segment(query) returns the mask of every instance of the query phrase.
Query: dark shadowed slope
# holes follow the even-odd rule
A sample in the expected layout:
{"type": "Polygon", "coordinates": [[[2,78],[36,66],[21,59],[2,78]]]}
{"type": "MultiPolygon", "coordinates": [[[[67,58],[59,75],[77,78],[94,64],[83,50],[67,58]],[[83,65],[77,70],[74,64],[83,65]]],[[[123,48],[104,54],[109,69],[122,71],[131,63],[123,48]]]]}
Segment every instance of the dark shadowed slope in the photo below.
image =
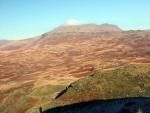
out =
{"type": "Polygon", "coordinates": [[[127,98],[119,99],[103,100],[98,100],[86,102],[77,103],[75,104],[69,105],[58,107],[51,109],[48,110],[43,112],[44,113],[138,113],[138,111],[141,111],[143,113],[150,113],[150,97],[144,98],[145,97],[141,97],[137,98],[127,98]]]}

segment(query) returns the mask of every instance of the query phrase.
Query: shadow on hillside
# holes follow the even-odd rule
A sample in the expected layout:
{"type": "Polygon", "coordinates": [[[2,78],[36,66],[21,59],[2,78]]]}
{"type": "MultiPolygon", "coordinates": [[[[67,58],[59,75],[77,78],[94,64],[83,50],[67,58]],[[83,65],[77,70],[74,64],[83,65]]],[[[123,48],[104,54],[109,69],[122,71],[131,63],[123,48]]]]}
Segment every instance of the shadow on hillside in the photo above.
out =
{"type": "Polygon", "coordinates": [[[83,102],[70,105],[63,106],[50,109],[42,112],[43,113],[150,113],[150,97],[137,97],[133,98],[126,98],[118,99],[102,100],[98,100],[86,102],[83,102]]]}

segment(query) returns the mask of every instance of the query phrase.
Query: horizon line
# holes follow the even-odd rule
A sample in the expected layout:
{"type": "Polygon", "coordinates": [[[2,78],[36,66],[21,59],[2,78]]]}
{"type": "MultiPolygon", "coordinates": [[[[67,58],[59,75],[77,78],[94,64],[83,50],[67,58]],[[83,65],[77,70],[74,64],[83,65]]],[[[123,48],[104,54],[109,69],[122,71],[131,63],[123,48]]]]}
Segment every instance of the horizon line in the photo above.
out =
{"type": "Polygon", "coordinates": [[[52,28],[48,31],[46,31],[42,33],[40,33],[26,37],[21,37],[23,38],[15,37],[17,38],[14,37],[13,39],[5,38],[7,39],[4,38],[0,39],[0,40],[9,41],[17,41],[29,39],[35,38],[41,36],[41,35],[46,33],[51,32],[57,28],[62,27],[73,27],[87,25],[96,25],[97,26],[106,25],[104,24],[109,25],[113,25],[119,28],[123,31],[149,31],[150,29],[150,28],[138,29],[140,28],[134,29],[135,28],[131,29],[122,29],[119,25],[115,24],[108,23],[106,22],[99,24],[91,22],[89,23],[81,23],[77,25],[67,25],[66,23],[59,25],[56,26],[52,28]]]}

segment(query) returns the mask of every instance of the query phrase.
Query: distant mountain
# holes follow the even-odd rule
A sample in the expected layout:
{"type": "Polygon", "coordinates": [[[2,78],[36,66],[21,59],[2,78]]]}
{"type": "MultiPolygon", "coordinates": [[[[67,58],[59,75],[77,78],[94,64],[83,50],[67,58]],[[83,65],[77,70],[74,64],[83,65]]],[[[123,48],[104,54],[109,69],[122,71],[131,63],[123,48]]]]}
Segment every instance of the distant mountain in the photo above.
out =
{"type": "Polygon", "coordinates": [[[0,40],[0,46],[1,46],[11,41],[5,40],[0,40]]]}
{"type": "Polygon", "coordinates": [[[23,49],[29,48],[29,47],[37,45],[36,44],[36,40],[38,40],[38,37],[34,37],[36,38],[32,38],[21,40],[14,40],[8,41],[6,40],[5,42],[5,40],[1,42],[3,44],[0,44],[0,51],[9,51],[23,49]]]}
{"type": "Polygon", "coordinates": [[[89,25],[69,26],[63,26],[59,27],[54,30],[33,38],[24,40],[13,41],[3,44],[0,48],[0,112],[5,113],[38,113],[39,106],[50,108],[65,104],[73,104],[73,102],[78,102],[83,100],[100,99],[117,97],[138,96],[136,95],[144,96],[149,95],[149,77],[150,49],[150,32],[144,30],[132,31],[134,30],[127,31],[123,31],[115,25],[110,25],[106,24],[102,25],[98,25],[88,24],[89,25]],[[130,68],[127,67],[122,70],[120,68],[130,64],[143,65],[138,67],[134,66],[130,68]],[[66,91],[60,96],[57,94],[62,91],[66,91]],[[104,72],[108,70],[108,72],[102,74],[97,72],[104,72]],[[120,70],[119,73],[114,69],[120,70]],[[73,83],[70,88],[70,83],[73,83]],[[129,70],[130,70],[126,72],[123,70],[129,70]],[[59,98],[55,99],[58,95],[59,98]],[[104,86],[104,90],[101,86],[104,86]],[[32,111],[38,110],[37,112],[32,111]]]}
{"type": "Polygon", "coordinates": [[[86,33],[83,35],[93,35],[92,33],[110,32],[120,32],[122,31],[118,26],[110,24],[104,24],[100,25],[92,24],[84,24],[82,25],[68,25],[60,26],[51,31],[44,34],[40,36],[34,38],[28,39],[23,40],[11,41],[4,40],[0,41],[0,45],[0,50],[4,51],[5,50],[10,50],[25,49],[39,44],[41,45],[49,43],[56,43],[61,41],[59,40],[64,40],[64,38],[70,37],[70,38],[76,36],[82,35],[82,33],[86,33]],[[60,35],[61,32],[61,37],[60,35]],[[67,34],[70,33],[72,34],[67,34]],[[70,35],[72,36],[67,36],[70,35]],[[72,35],[73,33],[73,36],[72,35]]]}
{"type": "Polygon", "coordinates": [[[121,30],[118,26],[110,24],[104,24],[100,25],[92,24],[85,24],[81,25],[77,25],[69,26],[66,25],[58,27],[52,31],[55,32],[59,33],[66,32],[73,32],[71,33],[78,32],[112,32],[121,31],[121,30]]]}

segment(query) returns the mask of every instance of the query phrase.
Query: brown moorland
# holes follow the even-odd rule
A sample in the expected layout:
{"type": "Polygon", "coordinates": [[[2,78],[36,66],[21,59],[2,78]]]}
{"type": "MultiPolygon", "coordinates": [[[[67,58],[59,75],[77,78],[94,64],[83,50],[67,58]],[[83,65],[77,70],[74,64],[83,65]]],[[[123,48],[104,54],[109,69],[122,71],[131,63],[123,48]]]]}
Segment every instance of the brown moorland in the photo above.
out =
{"type": "MultiPolygon", "coordinates": [[[[11,41],[7,43],[0,46],[0,105],[9,105],[11,98],[13,92],[13,99],[18,97],[18,93],[14,93],[18,90],[24,89],[28,89],[29,91],[23,91],[21,95],[28,95],[26,100],[30,104],[22,110],[23,104],[18,109],[18,113],[24,113],[29,107],[31,104],[31,107],[36,105],[40,100],[29,94],[30,90],[32,90],[49,85],[60,85],[64,86],[85,76],[91,75],[100,70],[110,70],[114,68],[128,64],[144,64],[150,63],[150,32],[142,30],[132,31],[122,31],[119,27],[112,25],[107,24],[101,25],[90,25],[71,26],[61,26],[50,32],[48,32],[37,37],[29,39],[17,41],[11,41]]],[[[2,111],[5,107],[1,107],[2,111]]]]}

